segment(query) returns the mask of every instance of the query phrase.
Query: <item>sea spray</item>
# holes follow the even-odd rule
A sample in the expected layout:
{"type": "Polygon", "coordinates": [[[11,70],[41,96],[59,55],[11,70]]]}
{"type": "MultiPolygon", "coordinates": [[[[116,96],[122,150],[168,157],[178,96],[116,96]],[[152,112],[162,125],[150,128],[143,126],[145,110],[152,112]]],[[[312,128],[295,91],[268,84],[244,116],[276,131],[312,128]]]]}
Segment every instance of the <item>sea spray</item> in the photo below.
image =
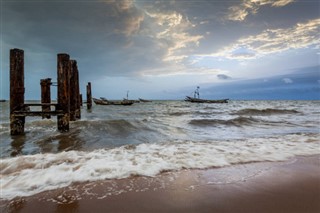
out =
{"type": "Polygon", "coordinates": [[[293,134],[280,137],[256,138],[243,140],[195,142],[189,141],[172,141],[167,143],[157,144],[150,144],[128,145],[110,149],[99,149],[91,152],[77,151],[70,151],[66,152],[29,155],[2,159],[0,165],[1,173],[1,199],[11,199],[17,196],[29,196],[43,191],[55,189],[67,186],[72,183],[79,182],[126,178],[133,175],[150,176],[154,176],[158,174],[162,171],[186,169],[202,169],[216,167],[221,167],[244,163],[268,161],[282,161],[298,155],[307,155],[320,154],[319,146],[320,144],[320,134],[293,134]]]}

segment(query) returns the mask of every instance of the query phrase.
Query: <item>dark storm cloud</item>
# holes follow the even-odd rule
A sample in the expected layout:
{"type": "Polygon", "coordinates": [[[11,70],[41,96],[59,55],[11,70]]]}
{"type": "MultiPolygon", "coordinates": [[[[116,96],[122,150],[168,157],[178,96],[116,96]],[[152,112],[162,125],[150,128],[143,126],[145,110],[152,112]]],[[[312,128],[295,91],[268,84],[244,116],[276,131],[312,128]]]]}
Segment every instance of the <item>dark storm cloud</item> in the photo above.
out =
{"type": "Polygon", "coordinates": [[[83,2],[79,1],[61,2],[45,1],[7,2],[3,3],[3,42],[9,48],[17,47],[32,52],[55,54],[61,52],[66,52],[79,61],[88,70],[92,73],[92,67],[97,75],[105,74],[112,74],[116,75],[121,72],[125,73],[130,71],[128,67],[122,66],[122,61],[130,62],[130,51],[127,51],[127,46],[130,45],[131,37],[139,31],[141,23],[144,17],[143,13],[136,8],[126,0],[120,1],[83,2]],[[118,67],[122,68],[121,71],[118,67]]]}
{"type": "Polygon", "coordinates": [[[231,79],[231,77],[227,75],[223,74],[219,74],[218,76],[217,74],[218,79],[222,80],[226,80],[231,79]]]}
{"type": "MultiPolygon", "coordinates": [[[[187,31],[194,26],[188,17],[174,10],[158,9],[155,3],[153,8],[146,9],[135,5],[133,0],[79,1],[48,1],[5,2],[3,18],[3,38],[4,44],[8,49],[16,47],[35,54],[55,54],[61,52],[66,52],[76,59],[81,67],[83,72],[82,76],[96,77],[107,76],[136,76],[156,67],[173,66],[177,62],[181,61],[187,57],[185,52],[189,52],[198,45],[202,36],[196,33],[191,34],[187,31]]],[[[169,2],[160,5],[174,5],[169,2]]]]}

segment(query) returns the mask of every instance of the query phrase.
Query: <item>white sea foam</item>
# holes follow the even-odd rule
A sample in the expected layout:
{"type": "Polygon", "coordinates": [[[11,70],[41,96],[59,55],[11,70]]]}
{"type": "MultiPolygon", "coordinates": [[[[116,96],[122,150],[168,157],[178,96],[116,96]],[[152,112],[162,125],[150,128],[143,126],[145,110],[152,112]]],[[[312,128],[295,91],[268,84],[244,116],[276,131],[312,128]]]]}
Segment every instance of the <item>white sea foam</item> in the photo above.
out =
{"type": "Polygon", "coordinates": [[[106,179],[125,178],[133,175],[154,176],[165,170],[178,170],[184,168],[200,168],[221,167],[235,164],[252,162],[267,161],[280,161],[285,160],[296,155],[307,155],[320,154],[320,134],[304,135],[290,135],[274,138],[255,138],[243,140],[227,141],[195,142],[173,142],[165,144],[142,144],[135,146],[129,145],[112,149],[101,149],[90,152],[71,151],[54,154],[51,153],[22,156],[12,158],[2,159],[0,165],[1,173],[1,199],[11,199],[17,196],[29,196],[44,191],[67,186],[74,182],[93,181],[106,179]]]}

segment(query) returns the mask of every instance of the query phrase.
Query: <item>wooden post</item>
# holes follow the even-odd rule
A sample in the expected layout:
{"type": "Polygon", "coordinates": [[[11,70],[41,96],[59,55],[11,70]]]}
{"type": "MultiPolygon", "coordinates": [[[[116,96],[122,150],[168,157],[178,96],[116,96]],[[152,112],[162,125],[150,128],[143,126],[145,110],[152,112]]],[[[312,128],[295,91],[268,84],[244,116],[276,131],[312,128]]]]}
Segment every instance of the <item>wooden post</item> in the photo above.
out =
{"type": "MultiPolygon", "coordinates": [[[[51,102],[51,92],[50,87],[52,83],[51,82],[51,78],[46,78],[48,79],[42,79],[40,80],[41,90],[41,104],[50,104],[51,102]]],[[[46,106],[42,106],[42,112],[50,112],[51,110],[51,109],[50,105],[46,106]]],[[[50,119],[51,117],[50,115],[46,115],[45,117],[43,114],[42,118],[44,119],[45,118],[50,119]]]]}
{"type": "Polygon", "coordinates": [[[23,134],[24,132],[25,117],[24,116],[16,117],[14,114],[15,111],[20,111],[24,109],[24,94],[25,90],[24,85],[24,51],[19,49],[11,49],[10,52],[10,134],[12,135],[16,135],[23,134]]]}
{"type": "Polygon", "coordinates": [[[70,65],[69,60],[70,58],[68,54],[58,54],[57,57],[57,74],[58,80],[57,78],[58,84],[58,104],[57,109],[63,111],[63,115],[58,115],[57,118],[58,126],[58,130],[63,132],[68,131],[69,131],[70,111],[70,100],[69,96],[70,92],[70,65]]]}
{"type": "Polygon", "coordinates": [[[76,81],[76,77],[77,77],[75,73],[76,71],[77,62],[74,60],[70,60],[70,96],[70,121],[75,121],[76,119],[76,112],[77,100],[78,94],[77,96],[76,81]]]}
{"type": "Polygon", "coordinates": [[[76,90],[75,94],[77,99],[76,104],[76,119],[81,119],[81,111],[80,94],[79,77],[79,73],[77,64],[76,63],[75,70],[75,80],[76,82],[75,86],[76,90]]]}
{"type": "Polygon", "coordinates": [[[88,82],[87,89],[87,109],[91,109],[92,107],[92,101],[91,86],[91,82],[88,82]]]}
{"type": "Polygon", "coordinates": [[[82,94],[80,94],[80,106],[83,106],[83,101],[82,94]]]}

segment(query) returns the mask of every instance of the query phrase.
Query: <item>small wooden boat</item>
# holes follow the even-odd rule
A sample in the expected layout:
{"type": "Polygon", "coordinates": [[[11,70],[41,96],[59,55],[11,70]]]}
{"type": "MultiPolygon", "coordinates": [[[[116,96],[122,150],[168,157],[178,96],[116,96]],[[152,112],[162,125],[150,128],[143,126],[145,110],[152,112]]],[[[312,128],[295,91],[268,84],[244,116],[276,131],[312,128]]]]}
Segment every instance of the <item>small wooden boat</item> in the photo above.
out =
{"type": "Polygon", "coordinates": [[[103,101],[107,101],[109,100],[103,97],[101,97],[99,98],[103,101]]]}
{"type": "Polygon", "coordinates": [[[212,100],[204,99],[200,99],[200,95],[199,91],[200,87],[198,85],[196,89],[193,93],[194,93],[194,97],[193,98],[189,96],[186,96],[185,101],[195,103],[228,103],[228,101],[229,99],[212,100]]]}
{"type": "Polygon", "coordinates": [[[133,100],[124,98],[123,101],[126,101],[136,103],[140,103],[140,100],[133,100]]]}
{"type": "Polygon", "coordinates": [[[210,100],[197,98],[193,98],[188,96],[186,96],[185,101],[195,103],[228,103],[228,101],[229,99],[212,100],[210,100]]]}
{"type": "Polygon", "coordinates": [[[139,101],[142,102],[151,102],[153,101],[149,100],[139,98],[139,101]]]}
{"type": "Polygon", "coordinates": [[[100,105],[131,105],[135,102],[129,101],[124,100],[122,101],[110,101],[104,98],[103,100],[101,99],[92,98],[95,104],[100,105]]]}

